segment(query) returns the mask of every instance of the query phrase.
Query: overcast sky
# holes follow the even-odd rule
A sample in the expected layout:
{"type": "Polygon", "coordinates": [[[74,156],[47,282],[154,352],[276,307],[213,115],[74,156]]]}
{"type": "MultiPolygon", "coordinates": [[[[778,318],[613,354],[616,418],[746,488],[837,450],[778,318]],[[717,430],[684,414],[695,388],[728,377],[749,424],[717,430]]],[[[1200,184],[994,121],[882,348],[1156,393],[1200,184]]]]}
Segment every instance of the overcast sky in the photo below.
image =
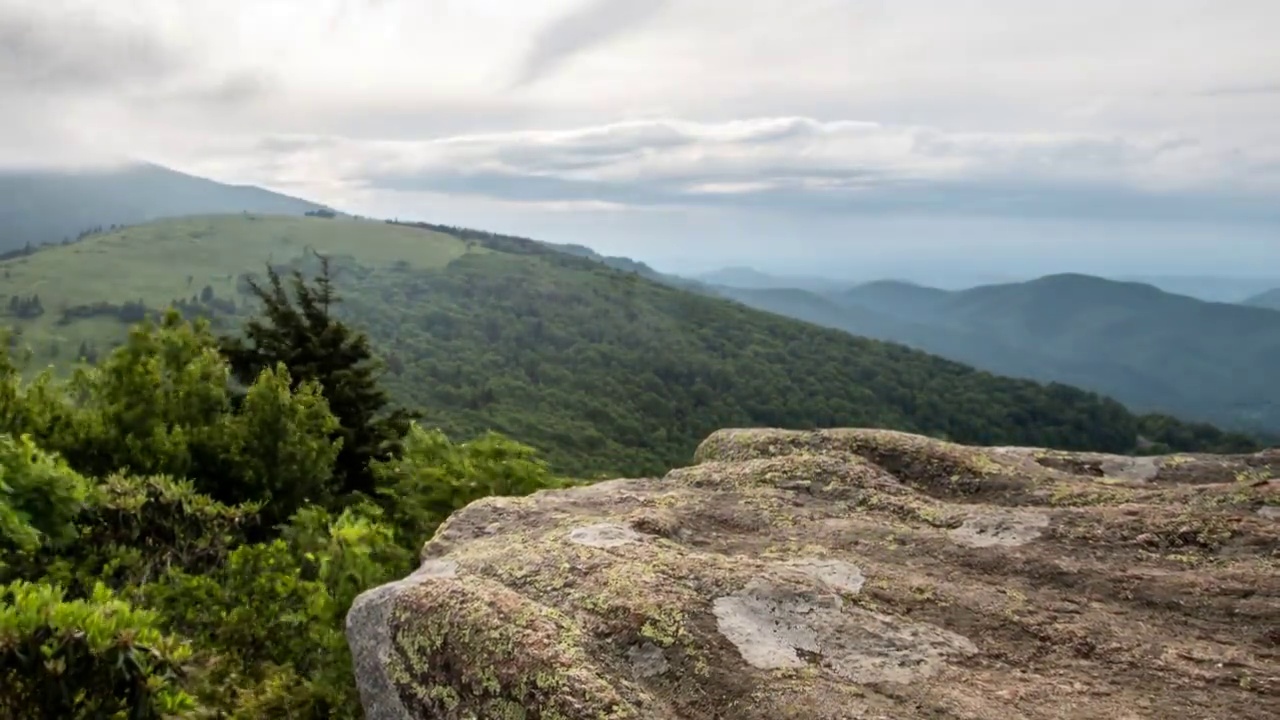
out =
{"type": "Polygon", "coordinates": [[[994,276],[1055,271],[1280,273],[1280,1],[1257,0],[676,0],[0,0],[0,165],[79,165],[137,157],[227,182],[258,184],[359,213],[461,224],[589,246],[646,260],[666,270],[750,264],[766,270],[847,275],[967,271],[994,276]]]}

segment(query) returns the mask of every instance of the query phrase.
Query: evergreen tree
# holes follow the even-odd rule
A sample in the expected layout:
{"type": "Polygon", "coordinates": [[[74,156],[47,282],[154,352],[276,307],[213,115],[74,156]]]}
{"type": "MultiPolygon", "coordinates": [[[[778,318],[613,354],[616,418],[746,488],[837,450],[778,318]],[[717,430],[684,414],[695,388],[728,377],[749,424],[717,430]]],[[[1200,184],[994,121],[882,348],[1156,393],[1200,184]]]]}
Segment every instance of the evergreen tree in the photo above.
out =
{"type": "Polygon", "coordinates": [[[249,278],[248,287],[262,304],[258,314],[245,322],[242,336],[222,337],[221,348],[236,379],[247,386],[264,370],[281,363],[288,369],[293,391],[304,381],[318,382],[339,425],[335,433],[342,441],[334,472],[340,494],[359,492],[373,497],[375,488],[369,462],[399,457],[413,414],[402,408],[390,406],[389,396],[377,381],[381,367],[373,357],[366,334],[351,329],[332,315],[332,307],[340,301],[333,288],[328,258],[318,254],[321,273],[309,284],[296,269],[291,282],[292,298],[279,274],[268,264],[268,282],[266,287],[249,278]]]}

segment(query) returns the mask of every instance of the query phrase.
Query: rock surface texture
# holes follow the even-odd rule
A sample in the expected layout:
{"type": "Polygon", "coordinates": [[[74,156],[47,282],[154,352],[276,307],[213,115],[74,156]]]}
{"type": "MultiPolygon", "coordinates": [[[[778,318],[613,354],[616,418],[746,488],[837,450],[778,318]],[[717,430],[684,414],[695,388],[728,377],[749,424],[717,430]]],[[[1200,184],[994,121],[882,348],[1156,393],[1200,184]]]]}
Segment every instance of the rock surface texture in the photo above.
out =
{"type": "Polygon", "coordinates": [[[692,465],[660,479],[620,480],[519,498],[486,498],[455,514],[423,548],[423,567],[409,578],[362,594],[348,616],[348,635],[369,720],[427,719],[656,720],[818,720],[881,718],[1242,720],[1280,717],[1280,479],[1280,454],[1133,458],[1021,448],[976,448],[880,430],[817,431],[725,430],[703,442],[692,465]]]}

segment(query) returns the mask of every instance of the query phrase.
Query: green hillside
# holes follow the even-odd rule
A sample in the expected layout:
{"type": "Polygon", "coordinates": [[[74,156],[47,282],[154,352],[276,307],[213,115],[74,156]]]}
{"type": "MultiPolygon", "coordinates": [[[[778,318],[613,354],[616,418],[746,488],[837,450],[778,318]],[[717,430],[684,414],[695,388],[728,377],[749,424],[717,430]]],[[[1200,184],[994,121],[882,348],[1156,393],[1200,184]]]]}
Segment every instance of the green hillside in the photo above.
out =
{"type": "Polygon", "coordinates": [[[87,171],[28,171],[0,170],[0,253],[72,239],[91,229],[136,224],[160,218],[200,214],[245,212],[301,215],[322,208],[314,203],[251,186],[234,186],[192,176],[155,165],[143,164],[116,168],[87,171]]]}
{"type": "Polygon", "coordinates": [[[1232,304],[1207,302],[1162,291],[1150,285],[1066,273],[1021,283],[984,286],[961,291],[947,291],[900,282],[874,282],[822,297],[812,293],[808,307],[759,292],[734,291],[733,296],[752,307],[910,346],[1002,375],[1065,383],[1111,396],[1140,412],[1162,412],[1240,429],[1270,433],[1280,430],[1280,386],[1274,382],[1280,355],[1280,313],[1232,304]],[[844,307],[844,313],[806,311],[818,300],[844,307]]]}
{"type": "Polygon", "coordinates": [[[243,273],[261,271],[265,262],[284,262],[303,255],[310,249],[325,253],[345,253],[354,249],[362,262],[380,266],[403,261],[417,267],[440,267],[467,251],[465,243],[453,237],[370,221],[253,215],[247,216],[196,216],[131,227],[0,263],[0,286],[9,297],[10,321],[20,334],[19,342],[32,350],[32,366],[63,365],[75,359],[81,344],[100,352],[123,339],[127,324],[142,317],[135,304],[152,309],[167,307],[173,301],[209,293],[214,298],[236,302],[244,299],[237,281],[243,273]],[[43,312],[35,317],[14,317],[12,297],[38,298],[43,312]],[[360,237],[375,236],[375,242],[360,243],[360,237]]]}
{"type": "MultiPolygon", "coordinates": [[[[924,308],[929,300],[927,296],[912,298],[903,295],[921,286],[909,286],[887,281],[873,284],[898,296],[903,302],[891,305],[892,311],[873,309],[851,302],[848,295],[823,295],[805,290],[762,290],[721,287],[716,289],[720,294],[754,308],[826,327],[841,329],[856,335],[898,343],[1001,375],[1027,377],[1027,368],[1040,368],[1049,363],[1049,359],[1030,351],[1021,350],[966,330],[932,324],[924,308]]],[[[1064,377],[1057,380],[1072,385],[1072,380],[1064,377]]]]}
{"type": "Polygon", "coordinates": [[[1245,447],[1249,441],[1163,419],[1138,419],[1117,403],[1079,390],[1000,378],[900,346],[867,340],[681,290],[518,238],[471,233],[464,238],[424,229],[369,221],[229,215],[164,221],[94,237],[0,263],[17,345],[31,349],[29,372],[50,363],[66,368],[81,349],[97,355],[122,338],[135,317],[181,299],[183,311],[209,315],[228,329],[248,307],[242,274],[260,273],[265,262],[311,269],[308,249],[333,256],[337,287],[345,298],[338,315],[368,331],[389,365],[387,383],[400,401],[423,409],[426,422],[462,438],[492,428],[539,447],[559,470],[579,475],[656,473],[686,461],[698,441],[717,428],[735,426],[882,426],[927,433],[966,442],[1131,451],[1142,434],[1180,449],[1245,447]]]}

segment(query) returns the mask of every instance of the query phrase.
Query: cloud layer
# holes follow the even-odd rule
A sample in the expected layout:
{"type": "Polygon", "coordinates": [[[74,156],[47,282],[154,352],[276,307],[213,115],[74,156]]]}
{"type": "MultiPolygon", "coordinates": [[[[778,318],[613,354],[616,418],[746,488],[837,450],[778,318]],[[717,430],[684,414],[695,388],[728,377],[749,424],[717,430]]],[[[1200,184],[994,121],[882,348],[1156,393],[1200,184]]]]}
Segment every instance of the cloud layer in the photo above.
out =
{"type": "Polygon", "coordinates": [[[463,211],[491,226],[547,227],[537,217],[593,217],[571,240],[584,242],[605,212],[613,238],[691,233],[671,218],[690,211],[717,218],[724,235],[740,236],[762,211],[809,237],[838,217],[964,217],[1276,224],[1280,177],[1280,51],[1271,30],[1280,25],[1280,3],[1264,0],[1209,3],[1202,0],[1090,0],[1054,5],[1016,0],[543,0],[118,0],[0,0],[0,166],[83,166],[137,157],[230,182],[259,183],[362,212],[415,216],[463,211]]]}
{"type": "Polygon", "coordinates": [[[644,120],[557,131],[526,130],[411,141],[359,141],[335,137],[298,136],[269,138],[242,151],[244,167],[263,162],[252,174],[308,178],[329,173],[326,181],[354,189],[463,195],[530,204],[591,201],[618,208],[734,206],[799,212],[878,213],[1244,220],[1280,220],[1280,176],[1274,163],[1176,135],[1128,139],[1077,134],[999,133],[949,133],[932,128],[788,117],[709,123],[668,120],[644,120]]]}

